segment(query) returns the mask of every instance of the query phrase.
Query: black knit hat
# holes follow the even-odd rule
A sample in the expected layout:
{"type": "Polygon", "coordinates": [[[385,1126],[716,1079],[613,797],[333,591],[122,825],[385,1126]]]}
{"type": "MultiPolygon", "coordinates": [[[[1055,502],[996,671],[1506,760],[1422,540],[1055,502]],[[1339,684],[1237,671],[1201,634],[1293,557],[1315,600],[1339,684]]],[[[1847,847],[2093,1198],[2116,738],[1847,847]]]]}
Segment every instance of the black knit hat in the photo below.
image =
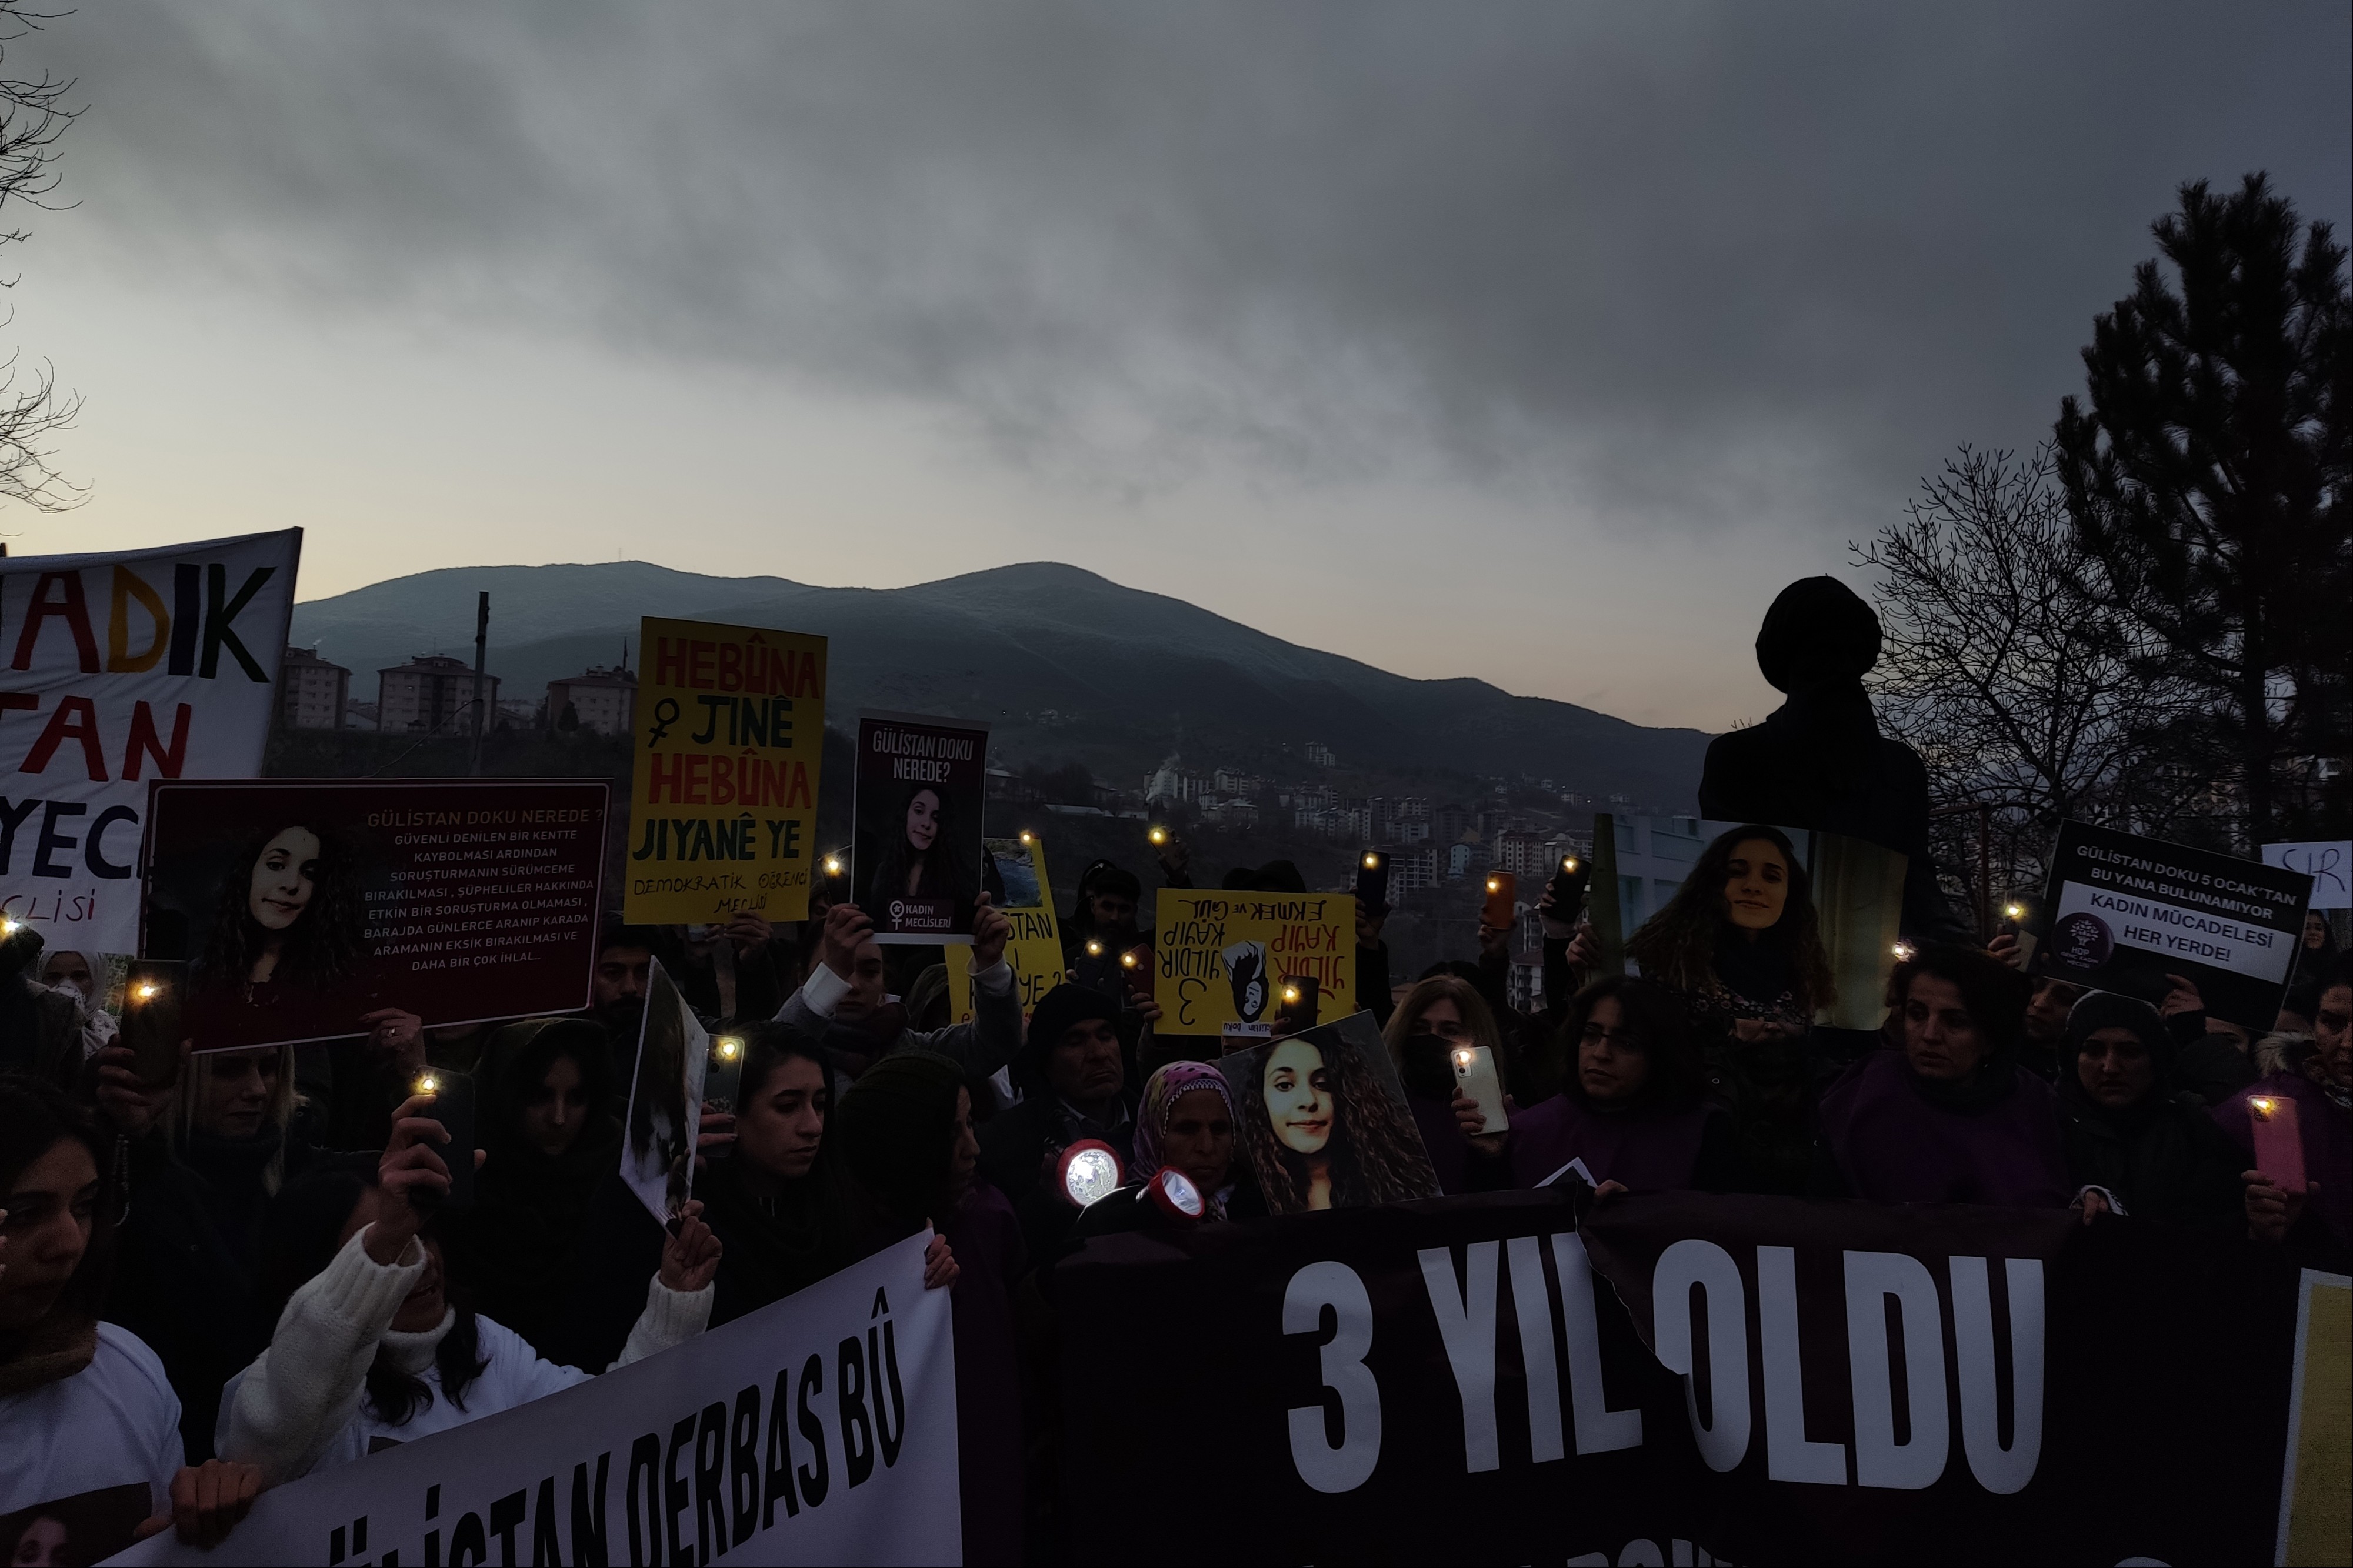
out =
{"type": "Polygon", "coordinates": [[[840,1152],[852,1176],[899,1219],[912,1221],[926,1213],[944,1177],[950,1154],[949,1133],[955,1119],[957,1092],[965,1084],[962,1068],[952,1058],[928,1050],[893,1051],[871,1067],[843,1096],[834,1112],[828,1136],[840,1139],[840,1152]]]}
{"type": "Polygon", "coordinates": [[[2169,1081],[2174,1042],[2157,1009],[2140,999],[2111,992],[2091,991],[2079,999],[2070,1011],[2065,1030],[2065,1059],[2072,1063],[2092,1034],[2103,1029],[2119,1027],[2131,1030],[2146,1046],[2160,1076],[2160,1086],[2169,1081]]]}
{"type": "Polygon", "coordinates": [[[1858,681],[1876,662],[1882,647],[1882,628],[1876,614],[1847,584],[1827,575],[1800,579],[1782,590],[1766,614],[1755,646],[1760,671],[1777,689],[1789,693],[1827,682],[1858,681]]]}
{"type": "Polygon", "coordinates": [[[1053,987],[1039,1003],[1029,1017],[1024,1059],[1033,1070],[1042,1071],[1043,1060],[1071,1027],[1094,1019],[1117,1023],[1118,1005],[1111,998],[1089,987],[1067,983],[1053,987]]]}

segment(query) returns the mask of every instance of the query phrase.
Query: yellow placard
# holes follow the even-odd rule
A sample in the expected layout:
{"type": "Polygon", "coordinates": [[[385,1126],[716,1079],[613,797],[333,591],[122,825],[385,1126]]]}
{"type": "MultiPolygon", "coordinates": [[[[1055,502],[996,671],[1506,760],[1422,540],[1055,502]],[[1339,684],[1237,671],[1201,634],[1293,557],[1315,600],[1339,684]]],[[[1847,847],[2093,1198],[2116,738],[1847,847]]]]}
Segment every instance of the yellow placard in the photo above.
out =
{"type": "MultiPolygon", "coordinates": [[[[1013,966],[1025,1020],[1041,997],[1063,978],[1062,950],[1041,841],[1033,836],[1028,839],[985,839],[984,851],[997,873],[991,887],[1003,886],[1008,902],[1000,904],[1012,928],[1006,956],[1013,966]]],[[[946,955],[952,1022],[968,1021],[973,1014],[968,951],[952,947],[946,955]]]]}
{"type": "Polygon", "coordinates": [[[1173,1034],[1217,1034],[1226,1024],[1271,1022],[1281,1008],[1283,982],[1313,976],[1320,989],[1318,1017],[1330,1021],[1356,1011],[1355,899],[1345,894],[1292,894],[1167,889],[1156,894],[1155,997],[1164,1015],[1156,1028],[1173,1034]]]}
{"type": "Polygon", "coordinates": [[[634,924],[714,923],[740,910],[757,910],[773,921],[807,916],[824,731],[827,644],[822,637],[721,624],[643,618],[624,919],[634,924]]]}

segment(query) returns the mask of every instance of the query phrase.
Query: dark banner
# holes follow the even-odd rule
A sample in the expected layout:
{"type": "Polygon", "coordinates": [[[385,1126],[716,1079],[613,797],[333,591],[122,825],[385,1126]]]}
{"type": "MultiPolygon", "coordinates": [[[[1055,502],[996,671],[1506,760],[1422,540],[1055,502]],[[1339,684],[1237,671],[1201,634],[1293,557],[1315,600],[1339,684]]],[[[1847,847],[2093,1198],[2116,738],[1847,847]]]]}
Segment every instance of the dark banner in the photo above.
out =
{"type": "Polygon", "coordinates": [[[2071,1215],[1962,1207],[1910,1209],[1683,1194],[1614,1198],[1578,1219],[1576,1196],[1546,1192],[1449,1199],[1095,1241],[1056,1270],[1065,1394],[1063,1451],[1072,1538],[1150,1560],[1632,1564],[2029,1561],[2042,1563],[2272,1561],[2279,1533],[2299,1321],[2298,1275],[2273,1251],[2118,1219],[2084,1227],[2071,1215]]]}
{"type": "Polygon", "coordinates": [[[371,1010],[399,1007],[436,1026],[531,1016],[585,1007],[595,954],[608,786],[598,781],[171,782],[155,784],[149,813],[142,955],[190,963],[185,1023],[201,1050],[359,1034],[371,1010]]]}
{"type": "Polygon", "coordinates": [[[2270,1030],[2277,1017],[2301,937],[2314,879],[2300,871],[2069,821],[2062,824],[2043,908],[2028,933],[2033,937],[2031,972],[2158,1002],[2169,990],[2168,975],[2187,976],[2200,988],[2207,1013],[2255,1030],[2270,1030]]]}

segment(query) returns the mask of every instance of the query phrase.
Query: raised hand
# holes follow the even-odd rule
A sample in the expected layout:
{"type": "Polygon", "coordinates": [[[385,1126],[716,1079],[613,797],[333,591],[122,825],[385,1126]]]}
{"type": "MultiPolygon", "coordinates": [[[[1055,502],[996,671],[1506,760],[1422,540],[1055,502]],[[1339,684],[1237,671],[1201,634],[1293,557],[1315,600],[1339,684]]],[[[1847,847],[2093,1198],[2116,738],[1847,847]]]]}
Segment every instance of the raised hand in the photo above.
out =
{"type": "Polygon", "coordinates": [[[704,1205],[700,1200],[690,1200],[681,1207],[677,1231],[665,1239],[659,1275],[663,1286],[680,1293],[694,1293],[712,1283],[723,1249],[717,1237],[701,1218],[704,1205]]]}

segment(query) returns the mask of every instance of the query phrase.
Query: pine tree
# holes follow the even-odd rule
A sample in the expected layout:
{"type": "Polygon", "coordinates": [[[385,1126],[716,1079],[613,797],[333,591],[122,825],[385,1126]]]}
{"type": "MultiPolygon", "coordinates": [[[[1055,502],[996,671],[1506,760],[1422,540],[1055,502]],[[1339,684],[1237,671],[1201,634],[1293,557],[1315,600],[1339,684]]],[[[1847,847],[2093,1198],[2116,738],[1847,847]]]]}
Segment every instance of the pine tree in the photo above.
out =
{"type": "Polygon", "coordinates": [[[2153,258],[2136,268],[2134,291],[2096,320],[2085,362],[2088,407],[2067,396],[2055,428],[2060,473],[2077,540],[2101,564],[2113,605],[2157,639],[2151,677],[2189,682],[2205,694],[2200,719],[2175,733],[2176,760],[2211,777],[2244,848],[2342,811],[2343,800],[2323,801],[2300,766],[2345,754],[2353,668],[2353,506],[2347,489],[2353,455],[2353,308],[2344,277],[2345,252],[2322,221],[2307,225],[2260,173],[2219,196],[2201,181],[2181,187],[2179,210],[2151,226],[2172,279],[2153,258]]]}

